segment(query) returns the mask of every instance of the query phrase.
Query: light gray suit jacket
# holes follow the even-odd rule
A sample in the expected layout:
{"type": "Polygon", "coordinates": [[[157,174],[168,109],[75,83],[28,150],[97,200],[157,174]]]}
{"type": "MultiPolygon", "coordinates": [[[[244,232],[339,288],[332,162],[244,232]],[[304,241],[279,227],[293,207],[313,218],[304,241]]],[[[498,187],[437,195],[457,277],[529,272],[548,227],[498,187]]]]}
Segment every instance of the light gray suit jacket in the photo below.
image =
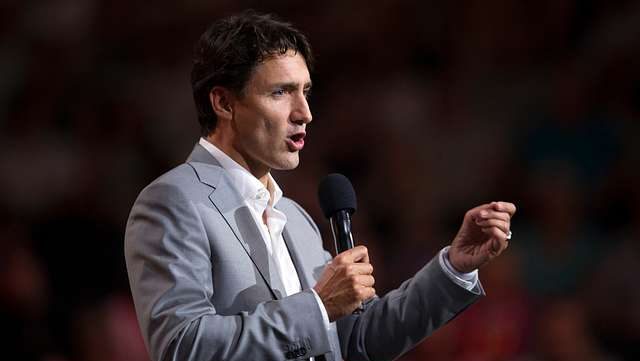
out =
{"type": "Polygon", "coordinates": [[[141,192],[130,213],[125,236],[125,256],[132,293],[141,330],[152,360],[237,360],[241,361],[304,359],[314,356],[319,360],[388,360],[398,357],[471,304],[483,293],[481,286],[470,292],[457,285],[446,276],[435,258],[397,289],[366,303],[364,312],[343,318],[326,329],[319,306],[311,290],[331,255],[323,249],[319,230],[308,214],[292,200],[283,197],[275,207],[285,213],[288,219],[283,235],[303,288],[303,292],[285,297],[284,288],[255,222],[226,172],[203,147],[197,144],[187,162],[158,178],[141,192]]]}

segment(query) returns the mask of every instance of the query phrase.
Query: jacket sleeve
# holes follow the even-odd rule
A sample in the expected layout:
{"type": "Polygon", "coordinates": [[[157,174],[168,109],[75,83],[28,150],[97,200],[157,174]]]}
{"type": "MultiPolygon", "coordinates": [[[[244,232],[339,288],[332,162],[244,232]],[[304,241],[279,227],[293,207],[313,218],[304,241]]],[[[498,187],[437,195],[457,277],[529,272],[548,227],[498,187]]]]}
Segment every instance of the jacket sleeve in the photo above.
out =
{"type": "MultiPolygon", "coordinates": [[[[365,302],[364,312],[345,317],[337,321],[337,326],[341,351],[345,360],[353,361],[368,360],[391,360],[399,357],[415,346],[438,328],[444,325],[484,295],[484,291],[480,282],[470,292],[454,282],[441,267],[437,255],[411,278],[402,283],[397,289],[391,291],[382,297],[375,297],[365,302]]],[[[320,233],[316,224],[303,208],[292,202],[309,223],[320,238],[320,233]]],[[[325,251],[325,257],[327,261],[331,260],[331,255],[325,251]]]]}
{"type": "Polygon", "coordinates": [[[194,203],[185,196],[178,186],[157,181],[145,189],[136,200],[129,217],[125,237],[125,255],[130,284],[141,330],[152,360],[194,361],[203,360],[271,360],[299,359],[330,352],[328,336],[324,327],[321,312],[314,296],[310,290],[279,299],[262,302],[253,311],[230,315],[218,314],[211,300],[217,290],[213,284],[213,270],[211,250],[202,221],[194,203]]]}
{"type": "Polygon", "coordinates": [[[371,360],[393,360],[411,349],[438,328],[444,325],[480,298],[484,293],[480,282],[473,291],[469,291],[454,283],[443,271],[436,256],[411,278],[403,282],[399,287],[380,298],[376,297],[365,304],[365,310],[361,314],[348,316],[338,321],[338,328],[343,356],[350,361],[371,360]]]}

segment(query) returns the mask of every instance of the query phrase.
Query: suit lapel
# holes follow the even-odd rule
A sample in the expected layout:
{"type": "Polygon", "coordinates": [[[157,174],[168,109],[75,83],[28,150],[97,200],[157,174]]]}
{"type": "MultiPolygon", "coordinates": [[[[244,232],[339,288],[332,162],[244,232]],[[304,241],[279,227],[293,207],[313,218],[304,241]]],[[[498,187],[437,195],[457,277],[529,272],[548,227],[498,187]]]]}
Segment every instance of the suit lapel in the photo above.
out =
{"type": "Polygon", "coordinates": [[[277,271],[274,260],[269,255],[265,244],[257,225],[243,199],[233,186],[231,181],[224,170],[210,153],[200,145],[196,146],[187,161],[195,170],[200,181],[214,188],[209,196],[210,200],[223,217],[233,233],[251,259],[263,279],[268,286],[274,298],[279,299],[285,295],[284,288],[277,271]]]}
{"type": "MultiPolygon", "coordinates": [[[[268,254],[264,242],[247,206],[233,186],[231,181],[224,170],[212,155],[197,143],[187,161],[194,169],[200,181],[210,186],[214,189],[209,196],[210,200],[225,220],[238,241],[251,259],[263,279],[268,286],[274,298],[279,300],[285,294],[282,282],[275,267],[275,261],[268,254]]],[[[305,264],[304,253],[299,251],[304,248],[300,241],[306,239],[304,231],[295,225],[299,220],[291,213],[277,207],[287,215],[288,220],[283,232],[283,236],[301,283],[303,289],[309,289],[313,283],[312,270],[307,271],[303,265],[305,264]]],[[[329,333],[333,351],[321,356],[316,356],[316,360],[336,361],[336,355],[340,356],[340,347],[335,324],[331,324],[332,332],[329,333]]]]}
{"type": "Polygon", "coordinates": [[[293,228],[289,226],[291,222],[288,222],[283,231],[283,237],[297,273],[302,287],[302,289],[309,289],[311,285],[309,276],[305,273],[305,268],[302,266],[304,263],[297,244],[296,239],[305,239],[300,237],[300,235],[295,236],[297,232],[293,231],[293,235],[290,229],[293,228]]]}

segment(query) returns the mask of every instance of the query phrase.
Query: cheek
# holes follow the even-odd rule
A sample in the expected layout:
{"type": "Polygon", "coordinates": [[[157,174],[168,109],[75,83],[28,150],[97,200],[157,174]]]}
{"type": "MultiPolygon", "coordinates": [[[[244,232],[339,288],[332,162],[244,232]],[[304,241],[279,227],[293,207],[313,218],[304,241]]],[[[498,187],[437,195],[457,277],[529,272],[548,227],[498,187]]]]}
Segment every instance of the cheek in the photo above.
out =
{"type": "Polygon", "coordinates": [[[260,144],[267,146],[273,146],[286,137],[288,126],[288,117],[286,112],[286,108],[283,104],[264,102],[266,103],[256,104],[245,112],[239,115],[237,125],[243,139],[240,141],[247,141],[253,143],[254,146],[260,144]]]}
{"type": "Polygon", "coordinates": [[[287,132],[287,119],[285,115],[279,114],[275,112],[264,114],[262,129],[264,131],[265,135],[271,138],[276,138],[282,140],[286,136],[287,132]]]}
{"type": "Polygon", "coordinates": [[[252,143],[259,142],[263,142],[268,136],[268,134],[272,132],[272,126],[266,114],[258,109],[248,109],[238,114],[236,120],[237,134],[239,137],[239,141],[252,143]]]}

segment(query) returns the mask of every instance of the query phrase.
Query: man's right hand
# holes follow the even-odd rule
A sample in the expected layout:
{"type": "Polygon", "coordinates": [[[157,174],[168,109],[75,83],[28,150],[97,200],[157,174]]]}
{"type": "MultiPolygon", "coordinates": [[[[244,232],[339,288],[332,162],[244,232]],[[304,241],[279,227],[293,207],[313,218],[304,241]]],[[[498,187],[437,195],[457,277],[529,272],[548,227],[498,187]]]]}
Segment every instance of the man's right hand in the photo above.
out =
{"type": "Polygon", "coordinates": [[[373,271],[373,267],[370,263],[367,248],[363,246],[357,246],[337,255],[332,261],[328,263],[314,289],[317,293],[322,301],[331,322],[350,314],[366,300],[373,297],[375,295],[373,271]]]}

